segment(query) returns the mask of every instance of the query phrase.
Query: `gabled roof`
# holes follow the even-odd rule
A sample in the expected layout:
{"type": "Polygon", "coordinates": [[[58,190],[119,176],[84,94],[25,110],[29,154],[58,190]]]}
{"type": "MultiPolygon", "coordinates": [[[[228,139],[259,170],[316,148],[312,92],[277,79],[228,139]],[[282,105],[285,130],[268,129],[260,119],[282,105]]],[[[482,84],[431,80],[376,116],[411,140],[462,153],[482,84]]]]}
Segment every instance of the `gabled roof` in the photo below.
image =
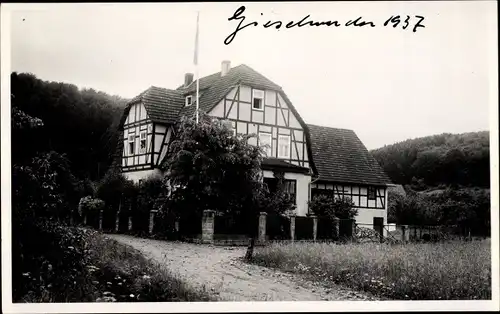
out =
{"type": "Polygon", "coordinates": [[[140,102],[145,106],[148,116],[153,122],[166,123],[174,123],[178,120],[179,112],[184,106],[184,98],[181,92],[174,90],[167,89],[154,86],[152,86],[132,99],[127,105],[126,107],[119,126],[122,127],[125,121],[131,106],[139,102],[140,102]]]}
{"type": "Polygon", "coordinates": [[[355,133],[351,130],[319,126],[310,124],[308,125],[311,136],[311,142],[312,154],[319,176],[319,181],[327,181],[351,183],[377,185],[382,185],[391,184],[391,181],[374,158],[369,152],[355,133]]]}
{"type": "MultiPolygon", "coordinates": [[[[231,89],[239,84],[244,84],[249,86],[281,91],[281,87],[271,81],[261,74],[244,64],[242,64],[230,69],[226,75],[221,76],[221,72],[218,72],[199,79],[199,88],[200,92],[199,99],[200,103],[199,108],[202,112],[209,112],[229,93],[231,89]]],[[[184,95],[196,93],[196,80],[186,87],[182,86],[176,89],[184,95]]],[[[193,105],[185,108],[181,111],[181,115],[192,115],[196,107],[194,102],[193,105]]]]}

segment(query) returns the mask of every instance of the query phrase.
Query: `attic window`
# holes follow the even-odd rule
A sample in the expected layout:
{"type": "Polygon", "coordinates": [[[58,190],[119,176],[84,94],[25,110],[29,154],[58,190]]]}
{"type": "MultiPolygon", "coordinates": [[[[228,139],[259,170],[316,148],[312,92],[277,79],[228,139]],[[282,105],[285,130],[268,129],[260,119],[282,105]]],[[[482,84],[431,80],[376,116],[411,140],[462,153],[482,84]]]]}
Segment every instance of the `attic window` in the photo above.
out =
{"type": "Polygon", "coordinates": [[[252,108],[255,109],[259,110],[263,110],[264,95],[264,91],[254,89],[252,95],[252,108]]]}
{"type": "Polygon", "coordinates": [[[187,96],[185,99],[185,106],[190,106],[192,103],[192,96],[187,96]]]}

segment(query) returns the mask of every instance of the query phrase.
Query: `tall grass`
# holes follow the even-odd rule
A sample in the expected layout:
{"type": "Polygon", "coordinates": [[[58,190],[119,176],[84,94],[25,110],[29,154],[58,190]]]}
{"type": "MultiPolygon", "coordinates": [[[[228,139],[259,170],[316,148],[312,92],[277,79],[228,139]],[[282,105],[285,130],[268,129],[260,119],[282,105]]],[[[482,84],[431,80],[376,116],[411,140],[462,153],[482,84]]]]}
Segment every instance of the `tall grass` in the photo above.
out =
{"type": "Polygon", "coordinates": [[[338,244],[315,243],[275,244],[256,249],[253,261],[258,264],[291,272],[304,274],[315,280],[328,284],[341,284],[357,289],[393,299],[420,300],[452,300],[491,299],[491,273],[490,240],[466,242],[457,241],[442,243],[420,243],[401,245],[391,245],[374,243],[358,244],[338,244]]]}

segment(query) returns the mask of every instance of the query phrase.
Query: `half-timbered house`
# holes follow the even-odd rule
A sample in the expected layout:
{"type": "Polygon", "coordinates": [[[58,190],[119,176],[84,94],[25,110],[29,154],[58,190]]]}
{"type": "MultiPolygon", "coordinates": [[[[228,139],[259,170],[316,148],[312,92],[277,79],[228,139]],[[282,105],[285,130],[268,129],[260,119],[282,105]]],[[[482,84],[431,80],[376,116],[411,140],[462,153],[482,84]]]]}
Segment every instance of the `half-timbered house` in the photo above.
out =
{"type": "MultiPolygon", "coordinates": [[[[264,146],[266,156],[262,164],[264,179],[271,189],[276,183],[274,171],[283,172],[287,191],[294,196],[297,216],[309,214],[308,202],[313,196],[324,192],[338,197],[349,196],[359,209],[357,223],[376,224],[387,223],[387,187],[391,182],[353,131],[305,124],[301,117],[281,87],[246,65],[241,65],[231,68],[229,61],[223,61],[220,72],[199,79],[199,109],[211,116],[227,120],[232,126],[235,134],[257,134],[256,138],[250,140],[251,144],[264,146]]],[[[169,89],[152,86],[129,102],[120,123],[122,139],[118,148],[123,174],[131,180],[138,181],[152,175],[161,175],[159,167],[165,158],[174,135],[174,125],[183,116],[191,116],[195,113],[196,85],[192,74],[187,73],[182,85],[175,89],[169,89]]]]}

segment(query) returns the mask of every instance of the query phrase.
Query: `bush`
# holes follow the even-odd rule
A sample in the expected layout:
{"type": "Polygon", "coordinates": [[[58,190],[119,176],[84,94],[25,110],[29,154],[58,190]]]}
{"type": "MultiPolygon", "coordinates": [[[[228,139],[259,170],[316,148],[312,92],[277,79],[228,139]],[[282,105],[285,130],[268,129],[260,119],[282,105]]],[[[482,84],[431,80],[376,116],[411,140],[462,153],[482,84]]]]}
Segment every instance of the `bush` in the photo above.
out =
{"type": "MultiPolygon", "coordinates": [[[[92,301],[95,296],[95,291],[90,290],[91,280],[87,275],[86,267],[90,259],[90,252],[85,240],[85,231],[74,228],[67,228],[54,222],[45,219],[35,223],[26,221],[22,227],[22,232],[18,232],[16,237],[13,237],[13,280],[13,302],[45,302],[92,301]]],[[[12,226],[17,229],[20,226],[12,226]]]]}
{"type": "Polygon", "coordinates": [[[13,269],[12,273],[13,295],[13,302],[72,302],[123,301],[127,302],[142,301],[211,301],[210,296],[205,292],[192,289],[159,265],[144,258],[141,253],[134,249],[104,237],[101,233],[88,229],[69,227],[53,222],[44,220],[36,223],[24,225],[24,232],[13,240],[13,269]]]}
{"type": "Polygon", "coordinates": [[[332,220],[335,216],[340,219],[353,219],[357,215],[358,209],[354,207],[354,204],[350,198],[334,198],[324,195],[318,195],[309,202],[309,206],[312,212],[316,215],[322,217],[328,217],[332,220]]]}
{"type": "Polygon", "coordinates": [[[80,195],[79,196],[78,182],[70,171],[69,162],[66,157],[55,152],[41,153],[31,159],[30,163],[23,165],[14,165],[12,170],[13,210],[14,219],[21,219],[39,217],[56,217],[59,219],[68,217],[72,209],[76,209],[80,195]]]}
{"type": "Polygon", "coordinates": [[[78,210],[79,215],[81,216],[98,213],[100,210],[104,208],[104,201],[100,200],[101,199],[96,199],[90,196],[82,197],[79,203],[78,210]]]}
{"type": "Polygon", "coordinates": [[[125,178],[122,173],[117,170],[113,169],[108,171],[101,181],[98,183],[96,191],[96,196],[104,201],[107,208],[117,209],[119,205],[121,200],[125,198],[135,198],[137,194],[137,187],[132,181],[125,178]]]}
{"type": "Polygon", "coordinates": [[[388,217],[397,224],[418,225],[458,225],[464,230],[470,230],[472,235],[489,235],[490,225],[490,195],[489,190],[479,188],[469,189],[456,189],[448,188],[441,192],[439,191],[432,193],[418,193],[413,191],[409,191],[406,196],[389,193],[389,198],[388,217]]]}

